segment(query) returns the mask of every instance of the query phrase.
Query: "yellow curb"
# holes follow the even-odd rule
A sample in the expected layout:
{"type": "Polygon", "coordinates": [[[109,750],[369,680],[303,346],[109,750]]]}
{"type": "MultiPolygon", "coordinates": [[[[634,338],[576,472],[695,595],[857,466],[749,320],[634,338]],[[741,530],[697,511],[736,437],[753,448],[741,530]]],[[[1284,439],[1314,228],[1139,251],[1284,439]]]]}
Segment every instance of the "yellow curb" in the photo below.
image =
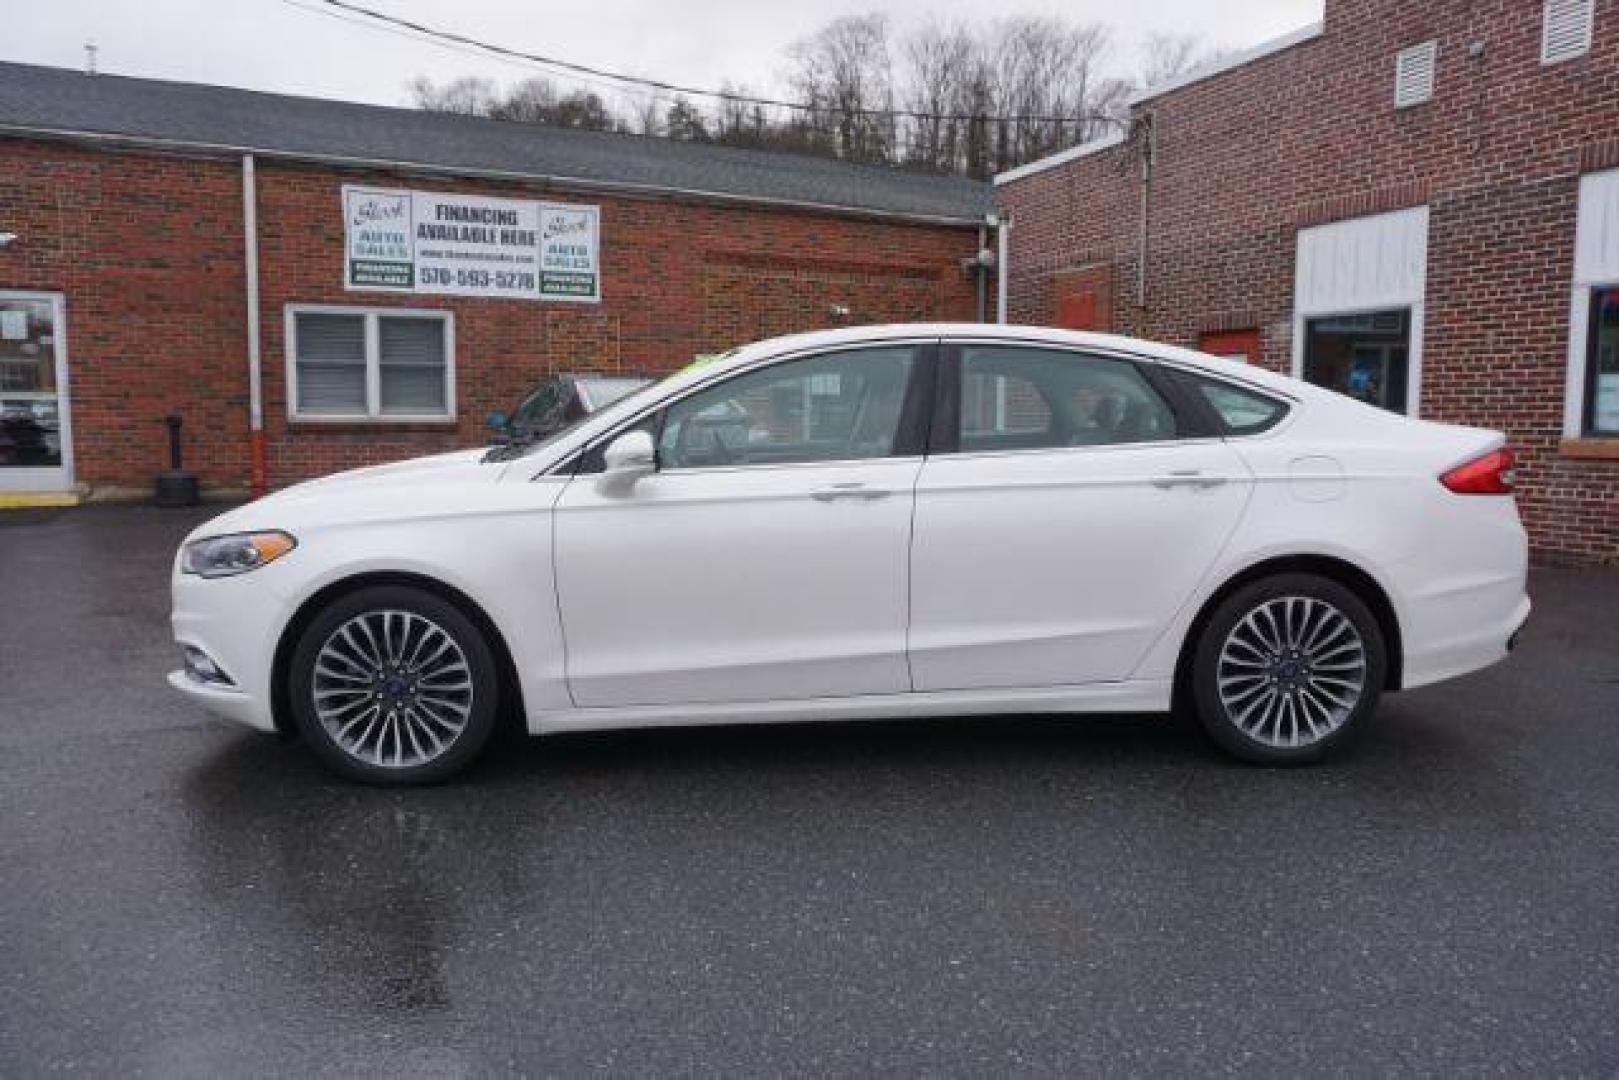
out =
{"type": "Polygon", "coordinates": [[[70,492],[0,492],[0,510],[77,506],[82,500],[78,494],[70,492]]]}

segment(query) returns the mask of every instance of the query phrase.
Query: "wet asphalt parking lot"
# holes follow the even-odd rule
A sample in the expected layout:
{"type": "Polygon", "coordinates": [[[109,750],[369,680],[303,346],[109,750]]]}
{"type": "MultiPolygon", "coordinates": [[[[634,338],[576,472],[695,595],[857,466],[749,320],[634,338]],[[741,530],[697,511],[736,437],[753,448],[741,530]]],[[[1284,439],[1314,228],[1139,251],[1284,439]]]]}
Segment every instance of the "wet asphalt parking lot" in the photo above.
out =
{"type": "Polygon", "coordinates": [[[162,683],[177,658],[167,632],[167,574],[175,543],[202,516],[134,507],[0,516],[0,1072],[175,1075],[1178,1074],[1522,1073],[1612,1075],[1619,1066],[1619,571],[1538,571],[1531,584],[1538,611],[1509,662],[1466,680],[1386,699],[1379,723],[1347,758],[1323,767],[1275,772],[1231,765],[1167,719],[1004,719],[623,733],[508,744],[462,781],[429,790],[371,790],[330,779],[300,746],[212,722],[162,683]]]}

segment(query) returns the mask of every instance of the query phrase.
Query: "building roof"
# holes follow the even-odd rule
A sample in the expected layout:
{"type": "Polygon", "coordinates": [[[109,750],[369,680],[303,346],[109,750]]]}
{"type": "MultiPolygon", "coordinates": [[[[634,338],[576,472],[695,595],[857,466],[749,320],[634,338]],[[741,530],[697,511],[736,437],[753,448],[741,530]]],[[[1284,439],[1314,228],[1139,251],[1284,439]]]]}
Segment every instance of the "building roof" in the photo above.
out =
{"type": "Polygon", "coordinates": [[[0,135],[64,136],[179,150],[242,153],[360,166],[386,167],[543,181],[559,187],[684,195],[751,203],[777,204],[927,220],[977,221],[991,205],[990,186],[970,179],[848,163],[812,156],[689,143],[654,137],[575,130],[198,84],[85,73],[52,67],[0,62],[0,135]]]}

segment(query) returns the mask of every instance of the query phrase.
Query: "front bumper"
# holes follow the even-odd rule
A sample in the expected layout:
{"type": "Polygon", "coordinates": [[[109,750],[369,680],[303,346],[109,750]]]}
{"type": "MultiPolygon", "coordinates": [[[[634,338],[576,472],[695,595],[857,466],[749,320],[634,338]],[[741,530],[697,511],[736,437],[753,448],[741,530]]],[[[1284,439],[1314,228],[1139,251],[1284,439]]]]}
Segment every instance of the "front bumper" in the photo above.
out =
{"type": "Polygon", "coordinates": [[[276,731],[271,703],[273,658],[290,606],[284,591],[283,561],[240,576],[208,579],[176,572],[172,579],[173,608],[171,618],[174,641],[180,646],[201,650],[228,682],[205,681],[181,669],[167,676],[171,686],[217,716],[264,731],[276,731]]]}
{"type": "Polygon", "coordinates": [[[217,717],[262,731],[273,733],[276,729],[271,710],[238,689],[201,682],[183,670],[174,670],[167,675],[168,684],[217,717]]]}

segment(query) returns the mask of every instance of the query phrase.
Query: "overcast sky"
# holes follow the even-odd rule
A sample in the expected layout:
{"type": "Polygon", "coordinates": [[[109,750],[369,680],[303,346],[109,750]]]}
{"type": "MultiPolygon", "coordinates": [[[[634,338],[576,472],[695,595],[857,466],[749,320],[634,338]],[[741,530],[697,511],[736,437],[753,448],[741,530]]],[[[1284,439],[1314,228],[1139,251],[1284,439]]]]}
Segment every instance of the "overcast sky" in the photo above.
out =
{"type": "MultiPolygon", "coordinates": [[[[747,83],[754,91],[780,90],[785,46],[838,15],[880,11],[889,15],[897,31],[930,18],[980,20],[987,12],[1053,14],[1110,25],[1115,37],[1114,65],[1128,74],[1133,47],[1150,31],[1193,32],[1226,49],[1250,46],[1320,18],[1322,0],[1067,0],[1007,0],[1004,6],[977,0],[592,0],[361,0],[369,7],[467,35],[595,66],[716,88],[724,79],[747,83]]],[[[0,59],[81,68],[86,40],[97,42],[102,71],[393,104],[407,104],[406,80],[421,73],[441,82],[472,73],[510,83],[535,71],[338,20],[309,10],[316,0],[4,0],[15,7],[0,39],[0,59]]]]}

